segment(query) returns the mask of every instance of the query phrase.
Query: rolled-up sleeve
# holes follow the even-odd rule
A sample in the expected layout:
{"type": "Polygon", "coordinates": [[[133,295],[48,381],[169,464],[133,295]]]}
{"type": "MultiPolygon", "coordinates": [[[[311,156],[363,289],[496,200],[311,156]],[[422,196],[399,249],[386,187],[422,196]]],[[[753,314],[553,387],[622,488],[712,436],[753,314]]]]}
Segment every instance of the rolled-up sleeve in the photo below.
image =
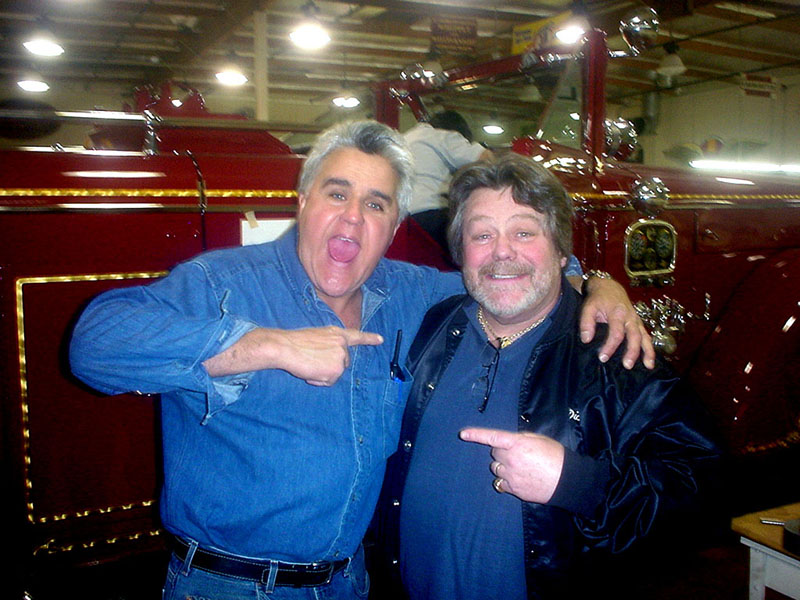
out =
{"type": "Polygon", "coordinates": [[[69,354],[72,371],[82,381],[101,392],[111,394],[134,392],[145,394],[163,393],[182,389],[207,394],[209,414],[236,400],[252,375],[247,373],[224,377],[210,378],[202,363],[232,345],[246,333],[258,326],[253,322],[229,313],[226,308],[226,294],[215,289],[207,281],[202,267],[191,262],[179,266],[166,278],[145,286],[111,290],[95,298],[79,318],[71,338],[69,354]]]}

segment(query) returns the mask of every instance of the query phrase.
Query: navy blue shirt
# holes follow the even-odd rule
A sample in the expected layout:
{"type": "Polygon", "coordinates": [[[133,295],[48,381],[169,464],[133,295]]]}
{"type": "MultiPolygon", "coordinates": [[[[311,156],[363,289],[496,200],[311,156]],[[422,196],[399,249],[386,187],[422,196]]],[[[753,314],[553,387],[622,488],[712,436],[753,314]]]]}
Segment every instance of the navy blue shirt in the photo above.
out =
{"type": "Polygon", "coordinates": [[[496,350],[490,345],[476,318],[477,304],[473,302],[465,307],[471,324],[437,387],[422,417],[401,504],[400,529],[400,560],[404,584],[412,600],[431,599],[483,600],[490,598],[509,600],[526,598],[521,500],[509,494],[498,494],[492,487],[494,476],[488,468],[492,460],[488,446],[460,441],[457,432],[470,425],[517,431],[520,382],[530,354],[550,324],[550,319],[499,352],[495,375],[488,369],[496,350]],[[487,381],[493,382],[484,413],[477,410],[483,402],[487,381]]]}

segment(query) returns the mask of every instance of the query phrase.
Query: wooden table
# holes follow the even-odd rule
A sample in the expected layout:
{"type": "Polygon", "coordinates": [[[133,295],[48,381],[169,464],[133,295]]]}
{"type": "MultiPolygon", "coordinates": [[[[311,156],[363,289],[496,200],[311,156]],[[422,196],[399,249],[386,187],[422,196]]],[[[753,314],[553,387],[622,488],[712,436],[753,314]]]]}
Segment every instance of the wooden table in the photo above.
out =
{"type": "Polygon", "coordinates": [[[749,600],[764,600],[766,586],[796,600],[800,600],[800,556],[786,551],[783,546],[783,527],[779,525],[771,525],[760,523],[763,517],[782,521],[800,518],[800,502],[737,517],[732,520],[732,530],[742,536],[741,542],[750,548],[749,600]]]}

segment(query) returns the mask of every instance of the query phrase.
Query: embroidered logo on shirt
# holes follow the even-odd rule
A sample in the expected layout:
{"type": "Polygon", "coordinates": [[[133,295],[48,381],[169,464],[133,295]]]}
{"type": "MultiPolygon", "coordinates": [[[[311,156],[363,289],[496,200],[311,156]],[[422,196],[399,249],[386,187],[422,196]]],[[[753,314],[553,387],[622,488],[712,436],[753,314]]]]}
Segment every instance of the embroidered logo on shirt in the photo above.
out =
{"type": "Polygon", "coordinates": [[[571,408],[569,408],[569,419],[578,422],[580,422],[580,413],[577,411],[571,408]]]}

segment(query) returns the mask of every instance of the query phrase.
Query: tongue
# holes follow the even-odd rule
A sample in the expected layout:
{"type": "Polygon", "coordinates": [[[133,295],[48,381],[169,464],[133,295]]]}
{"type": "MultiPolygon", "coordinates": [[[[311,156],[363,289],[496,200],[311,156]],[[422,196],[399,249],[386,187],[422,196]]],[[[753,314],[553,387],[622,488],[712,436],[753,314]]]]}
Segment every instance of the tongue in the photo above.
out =
{"type": "Polygon", "coordinates": [[[359,251],[359,246],[357,243],[339,238],[331,238],[328,243],[328,248],[330,256],[337,262],[350,262],[355,258],[359,251]]]}

